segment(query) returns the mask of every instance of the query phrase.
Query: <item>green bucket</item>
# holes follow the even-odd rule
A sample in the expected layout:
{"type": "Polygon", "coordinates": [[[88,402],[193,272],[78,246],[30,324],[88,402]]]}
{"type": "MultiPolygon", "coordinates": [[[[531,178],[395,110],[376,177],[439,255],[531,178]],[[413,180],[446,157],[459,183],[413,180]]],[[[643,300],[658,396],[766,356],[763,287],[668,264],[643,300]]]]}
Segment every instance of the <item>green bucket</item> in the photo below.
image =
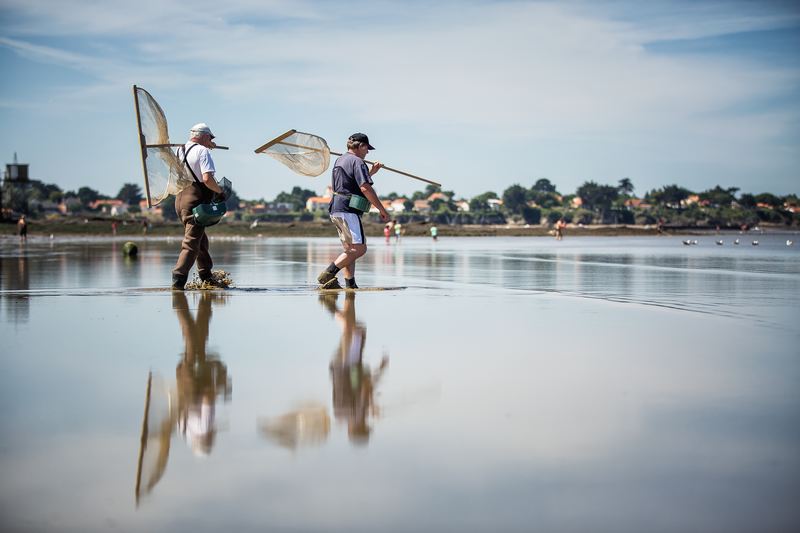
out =
{"type": "Polygon", "coordinates": [[[367,212],[370,207],[370,203],[365,197],[354,194],[350,196],[349,207],[353,208],[362,212],[367,212]]]}
{"type": "Polygon", "coordinates": [[[202,226],[212,226],[218,223],[226,213],[226,206],[224,202],[219,203],[203,204],[199,205],[192,210],[196,223],[202,226]]]}

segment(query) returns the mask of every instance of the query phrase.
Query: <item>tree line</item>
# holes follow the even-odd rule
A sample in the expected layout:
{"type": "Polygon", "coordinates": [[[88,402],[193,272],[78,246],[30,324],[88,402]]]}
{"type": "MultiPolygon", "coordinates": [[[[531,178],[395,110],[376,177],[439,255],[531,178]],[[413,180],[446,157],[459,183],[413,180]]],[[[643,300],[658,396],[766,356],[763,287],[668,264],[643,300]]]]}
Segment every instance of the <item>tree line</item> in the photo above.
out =
{"type": "MultiPolygon", "coordinates": [[[[755,194],[742,192],[736,187],[723,188],[719,185],[707,190],[695,191],[673,184],[650,190],[640,198],[634,195],[635,188],[631,178],[619,179],[618,184],[602,184],[587,180],[571,194],[562,194],[548,178],[539,178],[529,187],[514,183],[501,192],[487,191],[470,198],[457,199],[455,192],[430,185],[407,196],[393,192],[383,195],[381,199],[393,201],[404,197],[404,211],[396,215],[404,221],[428,220],[444,224],[493,224],[513,222],[530,224],[553,223],[560,219],[568,223],[585,224],[657,224],[683,226],[701,226],[740,227],[766,223],[799,225],[797,194],[780,196],[767,192],[755,194]],[[414,210],[416,200],[428,200],[425,211],[414,210]]],[[[95,200],[116,199],[128,204],[128,211],[136,214],[143,196],[140,186],[125,182],[115,196],[109,197],[89,187],[82,187],[75,191],[63,191],[57,185],[31,180],[23,186],[7,181],[3,184],[3,208],[36,216],[46,203],[70,202],[81,210],[90,211],[95,200]]],[[[318,195],[315,191],[296,186],[290,191],[279,192],[271,202],[264,199],[242,201],[235,192],[225,201],[229,210],[236,211],[242,203],[246,212],[248,207],[268,203],[290,207],[288,211],[306,219],[310,216],[305,212],[307,199],[318,195]]],[[[161,204],[165,218],[175,219],[173,196],[161,204]]],[[[239,218],[247,217],[246,213],[238,213],[239,218]]]]}

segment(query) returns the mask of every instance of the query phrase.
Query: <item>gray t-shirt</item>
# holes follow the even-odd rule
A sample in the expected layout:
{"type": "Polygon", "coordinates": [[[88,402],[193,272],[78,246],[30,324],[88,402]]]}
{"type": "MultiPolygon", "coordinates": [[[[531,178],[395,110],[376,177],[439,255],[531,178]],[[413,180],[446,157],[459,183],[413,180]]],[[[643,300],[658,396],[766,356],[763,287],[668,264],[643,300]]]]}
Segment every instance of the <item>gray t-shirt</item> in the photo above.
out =
{"type": "Polygon", "coordinates": [[[335,161],[332,172],[332,186],[334,195],[329,206],[329,212],[350,212],[358,214],[363,214],[359,210],[349,207],[350,195],[365,197],[359,187],[364,184],[373,184],[366,163],[354,154],[348,152],[341,156],[335,161]]]}

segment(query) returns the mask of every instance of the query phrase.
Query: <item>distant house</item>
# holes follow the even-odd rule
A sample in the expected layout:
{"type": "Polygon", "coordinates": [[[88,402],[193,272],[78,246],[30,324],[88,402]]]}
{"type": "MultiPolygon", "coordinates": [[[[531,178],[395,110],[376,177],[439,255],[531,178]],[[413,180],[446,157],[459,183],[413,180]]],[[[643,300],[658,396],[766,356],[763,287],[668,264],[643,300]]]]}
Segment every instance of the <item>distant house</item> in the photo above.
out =
{"type": "Polygon", "coordinates": [[[629,209],[648,209],[652,207],[650,204],[646,203],[643,199],[635,198],[630,198],[625,201],[624,205],[629,209]]]}
{"type": "Polygon", "coordinates": [[[421,199],[414,201],[414,205],[413,210],[421,214],[426,214],[430,212],[430,204],[428,200],[421,199]]]}
{"type": "Polygon", "coordinates": [[[331,197],[319,197],[315,196],[307,198],[305,209],[308,211],[327,210],[331,201],[331,197]]]}
{"type": "Polygon", "coordinates": [[[290,202],[270,202],[262,204],[265,213],[284,213],[289,212],[294,210],[294,205],[290,202]]]}
{"type": "Polygon", "coordinates": [[[579,196],[575,196],[571,201],[571,206],[576,209],[581,208],[583,205],[583,201],[579,196]]]}
{"type": "MultiPolygon", "coordinates": [[[[388,200],[381,200],[381,204],[382,204],[385,210],[390,211],[391,209],[392,201],[388,200]]],[[[371,213],[379,213],[378,209],[375,207],[371,205],[369,211],[371,213]]]]}
{"type": "Polygon", "coordinates": [[[99,209],[102,213],[116,216],[124,214],[128,212],[128,205],[121,200],[115,199],[107,199],[103,200],[96,200],[88,206],[95,211],[99,209]]]}
{"type": "Polygon", "coordinates": [[[432,202],[437,199],[442,200],[446,202],[450,200],[450,197],[440,192],[436,192],[434,193],[433,193],[427,198],[428,202],[432,202]]]}
{"type": "Polygon", "coordinates": [[[499,211],[503,205],[503,200],[494,198],[490,198],[486,200],[490,210],[495,211],[499,211]]]}
{"type": "Polygon", "coordinates": [[[458,211],[464,212],[468,212],[470,211],[469,202],[465,200],[460,200],[456,202],[455,203],[458,211]]]}
{"type": "Polygon", "coordinates": [[[693,194],[680,201],[680,206],[685,207],[696,204],[700,205],[704,207],[707,207],[712,203],[708,200],[701,200],[698,194],[693,194]]]}
{"type": "Polygon", "coordinates": [[[308,198],[306,202],[306,211],[326,210],[328,209],[333,193],[330,184],[326,189],[325,193],[321,196],[316,196],[308,198]]]}
{"type": "Polygon", "coordinates": [[[394,212],[400,213],[406,211],[405,202],[409,200],[401,197],[394,200],[390,201],[389,207],[388,209],[394,212]]]}

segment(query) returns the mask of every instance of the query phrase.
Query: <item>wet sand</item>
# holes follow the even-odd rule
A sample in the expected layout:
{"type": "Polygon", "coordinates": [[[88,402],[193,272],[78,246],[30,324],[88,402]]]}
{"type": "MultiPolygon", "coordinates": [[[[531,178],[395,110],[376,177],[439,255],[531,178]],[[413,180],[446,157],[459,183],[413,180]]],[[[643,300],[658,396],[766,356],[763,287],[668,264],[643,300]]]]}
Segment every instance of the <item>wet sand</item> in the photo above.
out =
{"type": "Polygon", "coordinates": [[[795,502],[800,494],[800,391],[799,341],[800,255],[776,238],[756,246],[718,247],[709,239],[685,248],[679,238],[471,239],[405,239],[397,244],[375,240],[357,275],[360,286],[404,289],[319,294],[311,281],[339,247],[330,239],[217,239],[211,242],[217,267],[232,273],[238,290],[174,293],[165,289],[179,241],[142,240],[136,261],[121,256],[122,239],[4,242],[0,248],[0,328],[4,349],[0,502],[5,527],[14,530],[105,531],[283,531],[757,531],[797,529],[800,518],[795,502]]]}

